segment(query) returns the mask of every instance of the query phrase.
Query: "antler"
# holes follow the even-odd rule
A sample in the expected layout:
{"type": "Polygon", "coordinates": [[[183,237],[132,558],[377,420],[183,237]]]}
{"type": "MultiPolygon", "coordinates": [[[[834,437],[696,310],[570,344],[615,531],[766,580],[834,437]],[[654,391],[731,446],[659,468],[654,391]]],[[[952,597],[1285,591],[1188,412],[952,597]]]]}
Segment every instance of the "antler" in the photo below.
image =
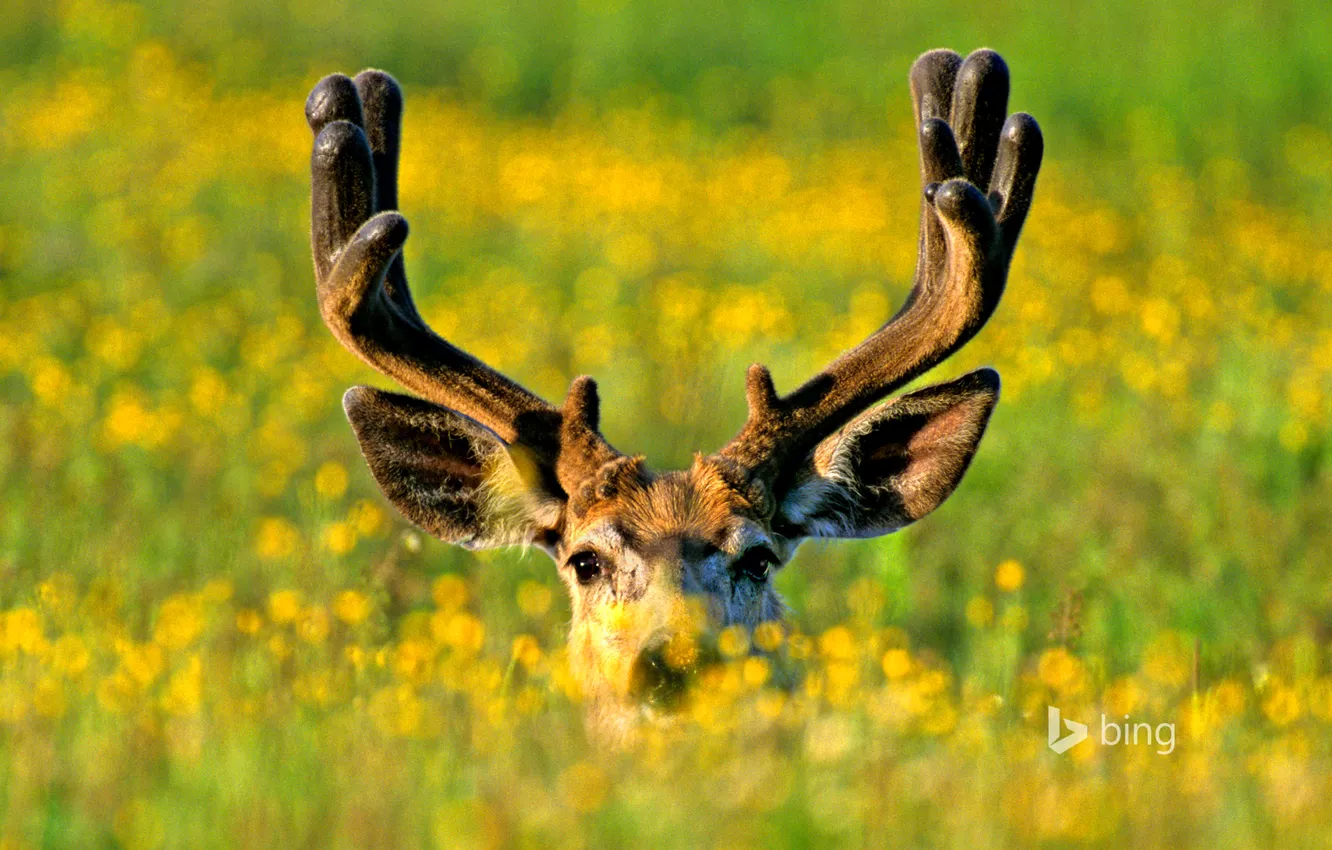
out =
{"type": "Polygon", "coordinates": [[[522,444],[535,451],[566,493],[601,465],[619,455],[598,432],[598,401],[595,384],[589,377],[576,380],[562,409],[557,409],[496,370],[435,334],[421,317],[409,291],[401,251],[408,234],[406,219],[396,211],[398,166],[403,99],[399,85],[382,71],[364,71],[353,80],[341,74],[330,75],[318,83],[306,102],[306,117],[315,136],[312,158],[312,242],[320,312],[327,326],[342,344],[374,368],[431,401],[457,411],[485,425],[508,444],[522,444]]]}
{"type": "Polygon", "coordinates": [[[718,453],[760,478],[775,479],[791,458],[803,455],[870,405],[932,368],[967,343],[992,315],[1005,286],[1009,263],[1030,204],[1044,146],[1039,128],[1032,116],[1020,112],[1004,120],[1009,90],[1008,69],[998,54],[987,49],[974,52],[964,61],[953,51],[937,50],[922,55],[913,66],[910,78],[920,143],[923,192],[919,254],[913,286],[902,309],[880,329],[787,396],[777,396],[769,369],[755,363],[747,375],[748,419],[743,429],[718,453]]]}

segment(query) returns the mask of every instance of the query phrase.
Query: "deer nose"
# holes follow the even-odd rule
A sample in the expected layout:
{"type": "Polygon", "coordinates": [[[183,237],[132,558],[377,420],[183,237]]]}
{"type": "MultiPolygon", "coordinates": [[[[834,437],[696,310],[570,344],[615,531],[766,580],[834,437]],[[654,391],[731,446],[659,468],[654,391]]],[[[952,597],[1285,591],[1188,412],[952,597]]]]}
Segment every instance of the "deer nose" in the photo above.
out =
{"type": "Polygon", "coordinates": [[[678,665],[675,659],[668,659],[665,642],[640,651],[631,669],[630,690],[632,697],[653,708],[670,711],[679,707],[693,674],[691,665],[678,665]]]}
{"type": "Polygon", "coordinates": [[[715,658],[716,652],[700,645],[699,636],[679,632],[651,643],[639,652],[631,669],[630,678],[630,694],[636,699],[658,710],[669,711],[679,708],[688,689],[700,669],[715,658]]]}

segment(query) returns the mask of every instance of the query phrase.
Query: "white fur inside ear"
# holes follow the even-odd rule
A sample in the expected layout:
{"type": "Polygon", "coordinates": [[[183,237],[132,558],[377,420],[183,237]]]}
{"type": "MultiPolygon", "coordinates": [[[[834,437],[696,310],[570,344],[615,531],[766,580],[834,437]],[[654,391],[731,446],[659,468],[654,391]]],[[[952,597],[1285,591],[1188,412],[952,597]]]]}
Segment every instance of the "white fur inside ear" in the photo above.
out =
{"type": "MultiPolygon", "coordinates": [[[[782,505],[782,514],[788,521],[802,529],[804,536],[832,538],[865,537],[847,522],[849,512],[833,509],[833,505],[850,505],[855,502],[854,486],[840,480],[811,475],[791,490],[782,505]]],[[[897,529],[891,528],[879,533],[887,533],[897,529]]]]}
{"type": "Polygon", "coordinates": [[[861,439],[873,430],[875,424],[887,409],[887,404],[863,414],[817,446],[806,467],[782,503],[782,514],[793,524],[805,529],[808,537],[853,538],[878,536],[896,531],[904,522],[883,523],[868,529],[857,523],[858,507],[864,500],[864,489],[875,485],[862,481],[855,471],[860,458],[861,439]]]}
{"type": "Polygon", "coordinates": [[[494,451],[484,459],[483,480],[475,495],[482,515],[486,517],[487,530],[490,541],[499,540],[514,544],[530,545],[533,528],[552,527],[557,524],[561,507],[559,502],[545,493],[542,485],[540,468],[533,453],[525,447],[518,445],[504,445],[504,451],[494,451]]]}
{"type": "Polygon", "coordinates": [[[990,370],[979,370],[949,383],[928,387],[862,413],[812,451],[781,503],[782,517],[809,536],[838,537],[870,537],[890,533],[930,513],[954,491],[973,456],[998,395],[998,377],[990,370]]]}

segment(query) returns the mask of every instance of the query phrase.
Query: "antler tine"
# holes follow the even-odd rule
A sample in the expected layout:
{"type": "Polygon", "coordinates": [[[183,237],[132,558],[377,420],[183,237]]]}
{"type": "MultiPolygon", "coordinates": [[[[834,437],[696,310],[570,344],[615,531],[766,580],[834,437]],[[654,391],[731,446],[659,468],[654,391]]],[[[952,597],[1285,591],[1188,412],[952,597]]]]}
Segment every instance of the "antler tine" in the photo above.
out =
{"type": "Polygon", "coordinates": [[[596,383],[591,377],[581,376],[572,383],[563,406],[560,439],[561,450],[556,467],[556,477],[566,493],[573,494],[577,486],[608,462],[620,456],[599,432],[600,404],[596,383]]]}
{"type": "Polygon", "coordinates": [[[402,91],[390,75],[379,71],[364,71],[353,80],[337,73],[319,81],[306,103],[307,118],[315,137],[312,159],[312,239],[320,314],[337,339],[369,365],[430,401],[446,406],[480,422],[509,444],[522,443],[553,466],[560,458],[560,484],[567,489],[580,469],[616,454],[596,430],[596,392],[589,379],[579,379],[571,390],[568,416],[514,381],[434,333],[418,313],[408,287],[401,254],[408,232],[406,219],[397,212],[397,174],[402,106],[402,91]],[[574,438],[569,446],[562,445],[565,436],[574,438]]]}
{"type": "Polygon", "coordinates": [[[991,316],[1002,295],[1013,250],[1030,202],[1043,151],[1042,137],[1034,119],[1020,112],[1005,120],[1009,72],[996,52],[981,49],[963,61],[953,51],[931,51],[916,61],[911,76],[921,152],[923,193],[920,249],[913,287],[900,311],[876,332],[787,396],[777,395],[768,369],[756,364],[750,368],[747,381],[748,418],[744,427],[719,453],[757,476],[774,478],[791,457],[807,451],[865,409],[947,358],[972,338],[991,316]]]}

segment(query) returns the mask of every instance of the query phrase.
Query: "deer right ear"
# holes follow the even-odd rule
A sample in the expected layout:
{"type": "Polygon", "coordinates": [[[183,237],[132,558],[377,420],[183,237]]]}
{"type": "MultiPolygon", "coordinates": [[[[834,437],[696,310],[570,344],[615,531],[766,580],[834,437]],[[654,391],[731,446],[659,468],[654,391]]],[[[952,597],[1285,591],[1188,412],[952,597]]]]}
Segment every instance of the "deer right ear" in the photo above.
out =
{"type": "Polygon", "coordinates": [[[915,391],[864,413],[820,444],[811,455],[781,503],[782,520],[805,537],[871,537],[889,533],[920,519],[940,505],[956,488],[972,459],[998,397],[1000,379],[992,369],[982,369],[955,380],[915,391]]]}
{"type": "Polygon", "coordinates": [[[519,446],[510,447],[488,428],[460,413],[414,397],[355,386],[344,395],[343,405],[370,469],[382,492],[408,520],[443,541],[477,549],[544,541],[544,536],[557,525],[562,504],[541,486],[542,475],[529,454],[519,446]]]}

